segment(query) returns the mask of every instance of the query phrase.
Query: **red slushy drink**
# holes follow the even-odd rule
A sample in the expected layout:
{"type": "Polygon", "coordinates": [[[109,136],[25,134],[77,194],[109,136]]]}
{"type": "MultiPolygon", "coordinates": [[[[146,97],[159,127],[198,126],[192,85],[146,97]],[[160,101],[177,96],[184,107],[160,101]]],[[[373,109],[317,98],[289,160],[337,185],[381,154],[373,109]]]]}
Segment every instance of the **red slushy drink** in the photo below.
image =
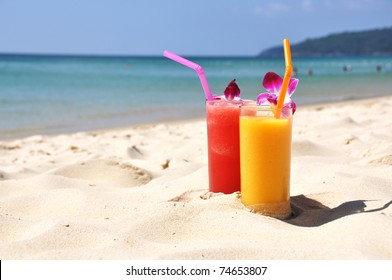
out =
{"type": "Polygon", "coordinates": [[[229,194],[240,190],[240,165],[239,142],[239,121],[240,105],[243,105],[242,101],[226,100],[216,100],[206,101],[208,144],[208,157],[209,179],[209,190],[212,192],[220,192],[229,194]]]}

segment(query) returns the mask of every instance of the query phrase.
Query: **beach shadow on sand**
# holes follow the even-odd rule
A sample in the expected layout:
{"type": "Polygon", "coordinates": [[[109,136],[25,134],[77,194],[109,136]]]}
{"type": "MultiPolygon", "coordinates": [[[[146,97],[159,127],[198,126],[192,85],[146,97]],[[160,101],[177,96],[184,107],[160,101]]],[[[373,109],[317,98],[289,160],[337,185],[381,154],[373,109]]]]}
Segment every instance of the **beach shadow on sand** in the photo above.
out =
{"type": "Polygon", "coordinates": [[[392,205],[392,200],[387,203],[381,207],[374,209],[369,210],[365,210],[366,206],[365,202],[369,200],[359,200],[349,201],[342,204],[334,208],[330,208],[324,205],[316,200],[308,198],[303,195],[299,195],[290,198],[291,200],[291,205],[293,212],[293,216],[289,219],[285,220],[285,222],[296,226],[307,227],[317,227],[341,218],[350,215],[362,213],[366,213],[382,211],[392,205]]]}

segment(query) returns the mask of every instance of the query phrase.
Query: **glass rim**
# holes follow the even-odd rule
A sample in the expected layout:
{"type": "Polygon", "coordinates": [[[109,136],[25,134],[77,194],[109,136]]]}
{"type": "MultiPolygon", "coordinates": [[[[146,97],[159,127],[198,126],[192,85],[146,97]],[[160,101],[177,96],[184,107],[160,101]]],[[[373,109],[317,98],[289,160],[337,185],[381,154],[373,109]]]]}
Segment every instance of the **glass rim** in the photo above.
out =
{"type": "MultiPolygon", "coordinates": [[[[245,112],[271,112],[273,115],[276,111],[276,106],[275,106],[271,104],[245,104],[240,106],[240,112],[244,113],[245,112]]],[[[292,110],[292,108],[287,107],[283,107],[281,110],[281,114],[285,115],[284,116],[284,118],[290,117],[293,115],[292,110]]]]}
{"type": "MultiPolygon", "coordinates": [[[[271,104],[249,104],[251,103],[247,104],[246,103],[241,106],[241,107],[246,108],[255,108],[266,109],[270,109],[275,110],[276,108],[276,106],[271,104]]],[[[292,108],[288,107],[283,107],[282,110],[292,110],[292,108]]]]}
{"type": "Polygon", "coordinates": [[[255,105],[257,104],[256,101],[249,99],[232,100],[220,99],[213,99],[211,100],[206,100],[206,104],[217,103],[226,103],[231,104],[244,106],[242,105],[248,105],[252,104],[255,105]]]}

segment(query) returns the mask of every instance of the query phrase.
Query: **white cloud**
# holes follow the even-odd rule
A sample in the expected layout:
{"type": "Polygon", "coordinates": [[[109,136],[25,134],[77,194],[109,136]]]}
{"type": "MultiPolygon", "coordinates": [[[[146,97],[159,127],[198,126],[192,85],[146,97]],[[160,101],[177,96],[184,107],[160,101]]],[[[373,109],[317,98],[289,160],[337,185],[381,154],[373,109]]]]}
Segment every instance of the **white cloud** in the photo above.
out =
{"type": "Polygon", "coordinates": [[[312,0],[302,0],[300,6],[301,4],[302,9],[309,11],[312,11],[313,9],[313,4],[312,0]]]}
{"type": "Polygon", "coordinates": [[[391,0],[326,0],[323,2],[323,6],[330,9],[335,8],[341,9],[349,11],[358,11],[375,10],[382,9],[389,6],[387,2],[391,0]]]}
{"type": "Polygon", "coordinates": [[[372,3],[370,2],[372,1],[352,0],[345,0],[341,2],[343,6],[344,7],[349,10],[361,10],[369,6],[367,5],[372,3]],[[369,3],[366,3],[367,2],[369,3]]]}
{"type": "Polygon", "coordinates": [[[289,5],[283,3],[275,2],[271,2],[265,5],[258,5],[254,7],[253,12],[257,15],[269,16],[270,17],[275,16],[289,12],[291,10],[289,5]]]}
{"type": "Polygon", "coordinates": [[[267,5],[267,9],[269,9],[269,11],[275,13],[279,13],[286,12],[290,10],[290,7],[287,5],[282,3],[272,2],[274,3],[270,3],[267,5]]]}

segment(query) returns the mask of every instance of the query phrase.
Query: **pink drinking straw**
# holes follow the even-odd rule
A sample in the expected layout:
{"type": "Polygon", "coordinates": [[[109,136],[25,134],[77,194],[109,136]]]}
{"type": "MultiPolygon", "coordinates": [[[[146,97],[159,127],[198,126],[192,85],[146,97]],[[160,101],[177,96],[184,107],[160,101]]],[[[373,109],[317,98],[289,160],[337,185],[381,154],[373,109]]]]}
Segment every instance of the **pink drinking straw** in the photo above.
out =
{"type": "Polygon", "coordinates": [[[212,100],[213,96],[208,85],[208,83],[202,67],[199,65],[195,63],[177,55],[166,50],[163,53],[164,56],[170,59],[186,66],[196,71],[198,75],[207,100],[212,100]]]}

